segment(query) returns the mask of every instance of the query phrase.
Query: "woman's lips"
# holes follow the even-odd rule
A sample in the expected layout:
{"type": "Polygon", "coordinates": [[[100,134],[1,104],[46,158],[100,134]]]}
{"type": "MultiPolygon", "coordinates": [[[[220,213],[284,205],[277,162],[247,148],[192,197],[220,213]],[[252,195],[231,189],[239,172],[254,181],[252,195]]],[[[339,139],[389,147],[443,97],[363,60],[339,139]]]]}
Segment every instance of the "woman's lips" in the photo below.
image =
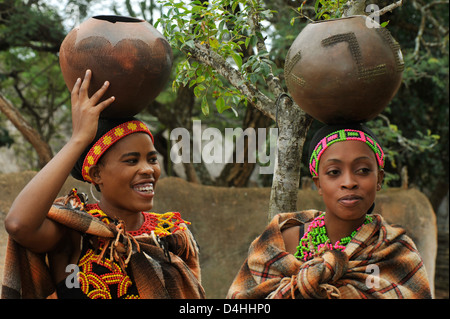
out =
{"type": "Polygon", "coordinates": [[[349,207],[354,206],[359,203],[362,199],[362,197],[357,195],[347,195],[342,197],[337,201],[343,205],[349,207]]]}

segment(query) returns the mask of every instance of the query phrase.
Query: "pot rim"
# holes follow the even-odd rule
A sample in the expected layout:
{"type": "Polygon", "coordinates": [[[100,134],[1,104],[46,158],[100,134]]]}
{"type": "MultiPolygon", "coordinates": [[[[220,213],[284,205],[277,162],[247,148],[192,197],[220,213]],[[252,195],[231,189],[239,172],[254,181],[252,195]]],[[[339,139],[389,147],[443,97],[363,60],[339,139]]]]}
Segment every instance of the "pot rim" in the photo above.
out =
{"type": "Polygon", "coordinates": [[[132,17],[115,15],[97,15],[92,17],[94,19],[105,21],[112,23],[120,22],[129,23],[140,23],[146,21],[144,20],[132,17]]]}
{"type": "Polygon", "coordinates": [[[367,16],[363,15],[354,15],[352,16],[347,16],[338,18],[334,18],[326,20],[324,20],[312,21],[311,24],[316,24],[320,23],[331,22],[340,20],[344,20],[354,18],[360,18],[358,17],[368,18],[367,16]]]}

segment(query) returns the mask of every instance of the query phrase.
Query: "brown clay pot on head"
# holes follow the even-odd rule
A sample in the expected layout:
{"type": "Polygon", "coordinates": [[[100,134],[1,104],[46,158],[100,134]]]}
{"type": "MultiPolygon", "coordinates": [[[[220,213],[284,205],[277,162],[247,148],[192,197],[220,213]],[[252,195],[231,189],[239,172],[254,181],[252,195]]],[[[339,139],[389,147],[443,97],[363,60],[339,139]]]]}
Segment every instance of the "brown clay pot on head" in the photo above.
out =
{"type": "Polygon", "coordinates": [[[60,64],[64,79],[69,90],[72,90],[77,78],[83,78],[86,70],[91,69],[92,75],[89,96],[95,93],[107,80],[111,83],[102,100],[115,95],[115,100],[100,116],[113,118],[133,116],[138,113],[157,97],[164,87],[170,75],[173,59],[171,47],[162,34],[146,21],[133,18],[117,16],[95,16],[87,20],[71,31],[62,42],[59,54],[60,64]]]}
{"type": "Polygon", "coordinates": [[[373,21],[368,21],[365,16],[354,16],[346,18],[336,19],[310,23],[302,30],[293,43],[286,57],[285,70],[285,76],[288,89],[294,101],[307,113],[316,119],[327,124],[335,124],[351,122],[363,122],[373,119],[385,108],[395,95],[400,86],[404,64],[399,45],[392,37],[387,29],[381,27],[373,21]]]}

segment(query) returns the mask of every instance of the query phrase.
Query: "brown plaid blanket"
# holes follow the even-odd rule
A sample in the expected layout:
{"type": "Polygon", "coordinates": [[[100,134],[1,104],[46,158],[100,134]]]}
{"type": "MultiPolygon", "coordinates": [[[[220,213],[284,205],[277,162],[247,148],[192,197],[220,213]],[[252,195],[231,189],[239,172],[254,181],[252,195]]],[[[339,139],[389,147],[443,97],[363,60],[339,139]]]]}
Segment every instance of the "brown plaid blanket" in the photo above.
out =
{"type": "MultiPolygon", "coordinates": [[[[178,299],[191,298],[205,298],[205,293],[201,283],[198,251],[198,247],[190,231],[186,230],[179,230],[171,235],[165,237],[169,248],[170,260],[161,247],[156,246],[151,236],[134,236],[140,247],[140,253],[134,253],[128,264],[134,276],[134,280],[141,298],[145,299],[172,298],[178,299]]],[[[2,299],[35,298],[41,299],[55,296],[55,284],[52,280],[46,260],[45,254],[36,254],[19,245],[13,239],[9,238],[7,246],[2,287],[2,299]]]]}
{"type": "Polygon", "coordinates": [[[373,214],[373,222],[362,227],[344,251],[327,250],[308,262],[301,261],[285,251],[284,241],[280,232],[284,229],[307,223],[321,213],[312,209],[300,212],[279,214],[275,217],[260,236],[254,240],[250,247],[248,256],[230,288],[226,298],[288,298],[311,299],[342,298],[348,299],[357,298],[432,298],[423,262],[412,240],[407,236],[402,228],[388,225],[380,215],[373,214]]]}

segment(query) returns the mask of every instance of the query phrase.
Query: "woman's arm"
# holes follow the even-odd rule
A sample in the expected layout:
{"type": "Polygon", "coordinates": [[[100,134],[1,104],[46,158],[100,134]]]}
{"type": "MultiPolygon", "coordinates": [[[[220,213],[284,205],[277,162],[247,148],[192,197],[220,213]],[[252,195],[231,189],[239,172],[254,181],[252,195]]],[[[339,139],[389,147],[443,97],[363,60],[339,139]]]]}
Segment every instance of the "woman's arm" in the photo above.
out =
{"type": "Polygon", "coordinates": [[[73,133],[69,141],[58,153],[26,186],[16,198],[5,220],[5,227],[12,238],[25,247],[36,252],[45,252],[51,250],[60,239],[65,229],[58,224],[46,218],[48,211],[70,173],[77,160],[84,150],[93,140],[97,131],[98,119],[101,112],[114,101],[114,96],[98,104],[97,103],[110,85],[107,81],[90,99],[87,95],[91,77],[91,71],[87,70],[83,81],[78,79],[71,93],[73,133]]]}

